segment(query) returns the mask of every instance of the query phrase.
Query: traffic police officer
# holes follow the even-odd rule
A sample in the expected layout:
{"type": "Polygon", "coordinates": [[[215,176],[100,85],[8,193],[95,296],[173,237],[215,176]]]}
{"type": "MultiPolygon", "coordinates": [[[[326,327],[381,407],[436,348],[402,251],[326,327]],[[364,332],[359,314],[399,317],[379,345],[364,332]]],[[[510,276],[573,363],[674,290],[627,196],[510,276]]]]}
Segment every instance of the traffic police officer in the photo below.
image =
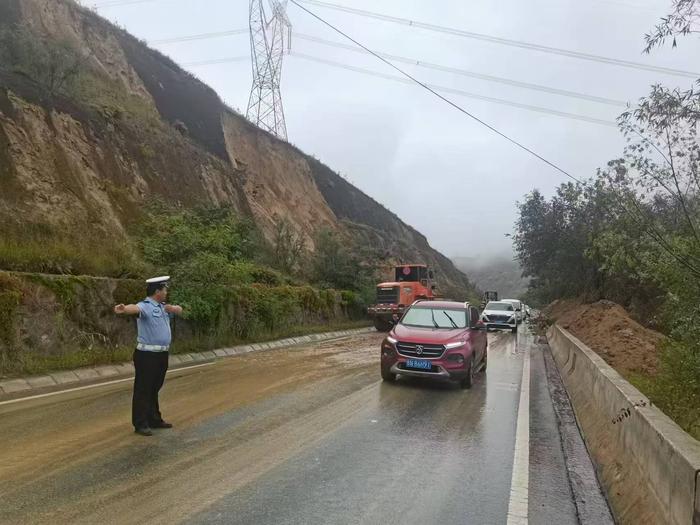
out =
{"type": "Polygon", "coordinates": [[[138,336],[136,349],[133,355],[135,374],[132,408],[132,422],[136,433],[145,436],[152,436],[152,428],[172,428],[171,424],[164,421],[159,410],[158,394],[163,384],[168,366],[169,348],[171,341],[170,317],[182,314],[182,307],[164,303],[167,299],[169,276],[147,279],[147,298],[137,304],[119,304],[114,307],[115,314],[138,316],[137,321],[138,336]]]}

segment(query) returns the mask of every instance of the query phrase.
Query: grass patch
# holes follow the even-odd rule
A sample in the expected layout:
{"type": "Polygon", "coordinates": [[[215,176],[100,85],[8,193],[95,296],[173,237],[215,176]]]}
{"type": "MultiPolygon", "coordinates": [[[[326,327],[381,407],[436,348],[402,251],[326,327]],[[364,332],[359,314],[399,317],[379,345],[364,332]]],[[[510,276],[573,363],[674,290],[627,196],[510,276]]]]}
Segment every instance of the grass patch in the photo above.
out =
{"type": "Polygon", "coordinates": [[[22,297],[22,289],[20,281],[12,276],[0,273],[0,368],[14,362],[14,353],[10,349],[14,347],[17,333],[17,320],[22,297]]]}
{"type": "Polygon", "coordinates": [[[133,347],[124,346],[111,349],[96,347],[90,349],[84,348],[69,352],[65,351],[59,354],[44,356],[37,356],[30,353],[22,353],[13,361],[0,369],[0,376],[15,377],[39,375],[62,370],[69,370],[89,366],[121,363],[131,360],[131,355],[134,349],[133,347]]]}
{"type": "MultiPolygon", "coordinates": [[[[50,356],[35,356],[28,353],[24,353],[11,362],[0,362],[0,377],[16,377],[46,374],[55,371],[76,369],[82,367],[121,363],[131,361],[134,347],[130,345],[113,348],[95,347],[91,349],[85,348],[50,356]]],[[[360,328],[369,326],[368,321],[350,321],[304,326],[291,327],[274,332],[262,333],[252,338],[233,340],[218,340],[211,338],[199,337],[187,340],[175,340],[172,349],[172,354],[180,354],[210,350],[221,347],[263,342],[291,337],[327,332],[360,328]]]]}
{"type": "Polygon", "coordinates": [[[87,239],[75,240],[48,235],[39,237],[30,236],[20,239],[6,237],[0,238],[0,268],[7,271],[30,272],[71,275],[93,275],[113,277],[125,277],[140,276],[144,274],[146,265],[140,261],[118,241],[103,242],[94,245],[87,239]]]}
{"type": "Polygon", "coordinates": [[[678,342],[668,342],[661,351],[660,369],[656,376],[637,374],[628,374],[626,378],[661,410],[694,438],[700,440],[700,353],[696,352],[696,347],[678,342]]]}
{"type": "MultiPolygon", "coordinates": [[[[88,70],[84,70],[78,74],[75,80],[71,82],[69,88],[71,97],[84,102],[109,118],[119,121],[126,120],[145,125],[146,129],[153,131],[165,129],[160,117],[155,107],[142,97],[128,92],[113,80],[88,70]]],[[[155,158],[155,151],[150,144],[141,144],[140,148],[144,157],[155,158]]]]}

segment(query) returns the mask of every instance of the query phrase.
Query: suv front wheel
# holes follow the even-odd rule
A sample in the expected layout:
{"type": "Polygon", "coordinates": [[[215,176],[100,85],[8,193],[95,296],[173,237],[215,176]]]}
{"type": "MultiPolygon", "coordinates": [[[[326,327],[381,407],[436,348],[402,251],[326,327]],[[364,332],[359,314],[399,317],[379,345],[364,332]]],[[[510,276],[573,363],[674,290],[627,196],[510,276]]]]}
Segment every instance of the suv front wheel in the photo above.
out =
{"type": "Polygon", "coordinates": [[[473,386],[474,380],[474,359],[473,354],[470,363],[468,372],[465,378],[461,380],[459,384],[462,389],[469,389],[473,386]]]}
{"type": "Polygon", "coordinates": [[[391,382],[395,381],[397,375],[390,372],[389,371],[389,370],[382,367],[381,370],[381,376],[384,382],[391,382]]]}

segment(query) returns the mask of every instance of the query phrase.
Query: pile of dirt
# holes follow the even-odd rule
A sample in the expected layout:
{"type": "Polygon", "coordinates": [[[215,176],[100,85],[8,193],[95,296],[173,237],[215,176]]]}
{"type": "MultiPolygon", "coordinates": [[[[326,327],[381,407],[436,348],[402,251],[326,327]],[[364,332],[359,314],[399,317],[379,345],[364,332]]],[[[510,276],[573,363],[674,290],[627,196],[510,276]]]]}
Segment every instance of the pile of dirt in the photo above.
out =
{"type": "Polygon", "coordinates": [[[590,304],[569,300],[558,300],[549,305],[542,313],[569,331],[595,351],[609,364],[624,376],[630,373],[638,373],[646,375],[654,375],[657,369],[660,344],[665,338],[662,334],[646,328],[631,318],[624,308],[613,302],[605,300],[590,304]]]}

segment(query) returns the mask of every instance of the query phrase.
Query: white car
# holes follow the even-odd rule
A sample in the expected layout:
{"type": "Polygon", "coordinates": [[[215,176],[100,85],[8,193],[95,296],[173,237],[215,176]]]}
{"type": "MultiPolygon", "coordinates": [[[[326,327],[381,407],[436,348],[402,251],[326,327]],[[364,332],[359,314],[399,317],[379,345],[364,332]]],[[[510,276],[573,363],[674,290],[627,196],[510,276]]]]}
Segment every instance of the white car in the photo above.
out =
{"type": "Polygon", "coordinates": [[[514,306],[511,302],[501,301],[490,301],[486,306],[482,313],[481,320],[487,325],[487,330],[493,328],[510,329],[513,333],[517,332],[517,327],[519,322],[517,318],[517,313],[514,306]]]}
{"type": "Polygon", "coordinates": [[[516,318],[519,325],[524,319],[523,305],[520,300],[512,299],[502,299],[501,302],[506,302],[512,304],[516,313],[516,318]]]}

